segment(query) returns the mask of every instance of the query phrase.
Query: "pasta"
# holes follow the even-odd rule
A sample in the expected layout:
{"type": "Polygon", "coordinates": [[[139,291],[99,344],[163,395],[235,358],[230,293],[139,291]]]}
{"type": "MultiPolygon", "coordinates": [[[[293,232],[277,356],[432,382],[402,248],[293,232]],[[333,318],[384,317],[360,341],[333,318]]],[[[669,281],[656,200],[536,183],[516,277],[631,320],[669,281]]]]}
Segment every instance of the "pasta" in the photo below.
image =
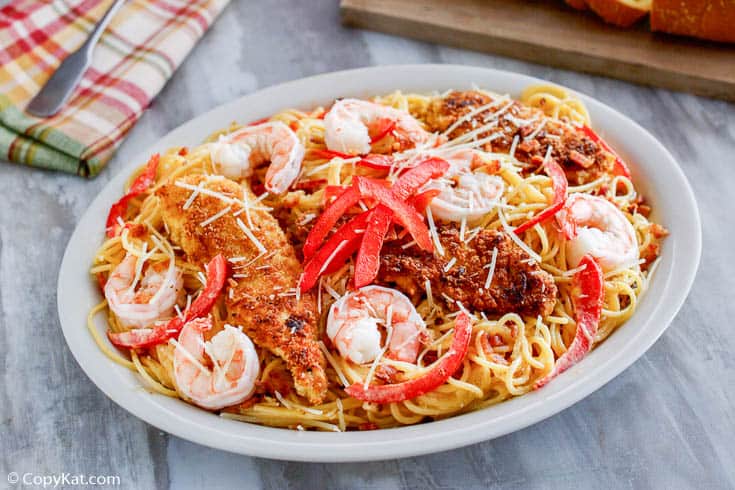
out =
{"type": "MultiPolygon", "coordinates": [[[[517,235],[512,231],[547,208],[556,191],[554,179],[542,170],[552,156],[551,146],[538,150],[545,155],[540,165],[531,156],[533,141],[566,141],[567,135],[591,124],[585,105],[558,86],[532,86],[522,92],[519,104],[508,97],[476,89],[474,95],[490,101],[483,110],[465,111],[439,131],[432,121],[432,112],[447,94],[406,94],[399,92],[375,97],[372,102],[406,112],[444,138],[424,148],[424,153],[441,157],[450,148],[479,152],[483,164],[473,171],[497,177],[502,192],[480,219],[461,219],[451,225],[431,216],[440,210],[430,205],[427,212],[430,230],[456,228],[463,246],[471,247],[481,233],[496,232],[513,237],[509,245],[552,280],[556,290],[549,313],[532,315],[516,310],[491,315],[443,295],[428,284],[412,300],[427,329],[414,363],[384,356],[360,365],[345,357],[326,336],[329,311],[334,302],[350,292],[356,264],[352,257],[331,273],[321,275],[313,291],[317,307],[318,346],[326,361],[327,390],[321,403],[311,403],[294,389],[286,361],[268,349],[256,347],[260,369],[253,394],[242,402],[215,411],[223,417],[276,427],[333,431],[380,429],[436,420],[483,408],[532,391],[574,343],[578,325],[574,302],[579,290],[575,277],[585,266],[570,266],[568,240],[553,217],[537,223],[517,235]],[[460,314],[471,316],[471,334],[467,352],[456,372],[433,390],[400,402],[374,403],[354,398],[344,390],[348,386],[420,379],[451,350],[460,314]],[[508,121],[518,133],[508,135],[506,148],[492,132],[499,121],[508,121]],[[536,119],[510,114],[514,107],[533,108],[536,119]],[[454,134],[465,125],[465,133],[454,134]]],[[[233,124],[194,148],[173,148],[161,155],[150,187],[129,199],[115,231],[97,250],[90,272],[103,285],[128,256],[138,257],[136,281],[141,282],[143,267],[169,267],[171,263],[181,273],[182,290],[176,299],[175,314],[182,318],[206,287],[206,271],[181,249],[168,227],[158,191],[188,176],[217,177],[220,170],[213,158],[213,146],[220,138],[244,127],[233,124]]],[[[273,115],[268,122],[280,122],[293,131],[306,149],[298,179],[288,192],[277,194],[265,192],[267,165],[257,167],[239,182],[260,196],[240,210],[243,223],[251,218],[242,211],[259,206],[277,217],[286,235],[298,251],[304,244],[304,233],[321,216],[330,187],[350,185],[357,176],[395,181],[402,171],[401,164],[393,164],[389,170],[360,165],[360,157],[324,153],[326,134],[324,107],[306,111],[288,109],[273,115]]],[[[595,172],[593,164],[570,177],[567,195],[584,194],[606,199],[622,213],[635,235],[636,259],[616,269],[604,270],[601,313],[593,344],[602,342],[633,315],[653,273],[664,229],[648,220],[648,209],[628,175],[605,171],[595,172]]],[[[183,398],[174,367],[175,339],[144,348],[119,349],[110,346],[97,330],[95,319],[103,314],[110,333],[122,333],[132,329],[113,312],[107,297],[90,311],[88,327],[100,347],[109,358],[139,374],[143,385],[162,395],[183,398]]],[[[230,282],[247,281],[269,264],[265,250],[251,260],[230,259],[230,282]]],[[[220,298],[211,308],[213,330],[204,336],[208,340],[228,322],[227,301],[220,298]]],[[[487,287],[500,277],[495,269],[499,249],[495,247],[492,262],[484,265],[481,281],[487,287]]],[[[421,153],[412,148],[386,149],[374,140],[372,149],[410,159],[421,153]]],[[[212,223],[239,208],[242,201],[223,202],[221,214],[209,216],[212,223]]],[[[447,274],[459,267],[459,257],[445,257],[443,266],[447,274]]],[[[273,293],[290,297],[302,294],[297,288],[273,293]]],[[[128,179],[128,189],[145,172],[143,168],[128,179]]],[[[407,236],[401,244],[405,251],[414,247],[407,236]]],[[[383,355],[388,347],[387,331],[382,333],[383,355]]],[[[191,191],[192,202],[207,188],[191,191]]],[[[226,286],[221,295],[233,294],[234,286],[226,286]]]]}

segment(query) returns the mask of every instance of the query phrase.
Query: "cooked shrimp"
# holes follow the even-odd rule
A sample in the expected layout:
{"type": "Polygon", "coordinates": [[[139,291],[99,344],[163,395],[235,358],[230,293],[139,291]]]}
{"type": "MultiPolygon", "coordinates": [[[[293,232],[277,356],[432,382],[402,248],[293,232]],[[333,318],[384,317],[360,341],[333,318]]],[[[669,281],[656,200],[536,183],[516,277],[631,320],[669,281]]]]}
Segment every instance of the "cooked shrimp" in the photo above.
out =
{"type": "Polygon", "coordinates": [[[437,189],[441,191],[431,202],[430,207],[433,216],[443,220],[459,222],[465,219],[470,223],[481,218],[495,207],[504,191],[504,181],[499,177],[472,170],[485,163],[479,153],[475,150],[461,149],[437,155],[450,162],[450,169],[442,178],[431,181],[425,189],[437,189]]]}
{"type": "Polygon", "coordinates": [[[295,133],[279,120],[242,128],[228,135],[221,137],[219,141],[210,145],[210,155],[215,169],[226,177],[237,180],[250,176],[254,168],[266,162],[270,162],[265,178],[265,188],[276,195],[285,192],[298,177],[305,152],[305,148],[295,133]]]}
{"type": "Polygon", "coordinates": [[[427,141],[431,134],[424,129],[418,121],[408,113],[386,106],[366,101],[355,99],[343,99],[335,103],[324,119],[325,129],[325,140],[327,147],[331,150],[346,153],[351,155],[366,154],[371,151],[371,133],[379,132],[381,127],[392,126],[392,134],[402,141],[401,147],[393,149],[402,150],[427,141]]]}
{"type": "Polygon", "coordinates": [[[327,334],[343,357],[357,364],[362,364],[374,361],[382,352],[379,325],[383,325],[390,336],[387,351],[388,357],[405,362],[415,362],[426,330],[425,324],[413,305],[405,295],[397,290],[379,286],[367,286],[357,291],[348,293],[335,302],[330,309],[327,321],[327,334]]]}
{"type": "Polygon", "coordinates": [[[583,256],[587,254],[591,255],[605,272],[634,265],[639,256],[639,252],[635,230],[624,214],[612,203],[603,198],[586,194],[571,194],[564,207],[557,215],[557,219],[563,229],[568,230],[567,234],[572,236],[567,240],[566,250],[568,263],[573,267],[578,266],[583,256]]]}
{"type": "Polygon", "coordinates": [[[156,321],[172,317],[174,307],[183,289],[183,280],[181,271],[170,261],[156,263],[147,267],[141,263],[141,279],[136,281],[138,269],[138,259],[135,255],[127,254],[124,259],[111,273],[104,287],[104,293],[110,308],[124,327],[139,328],[147,327],[156,321]]]}
{"type": "Polygon", "coordinates": [[[173,356],[174,378],[177,389],[183,396],[202,408],[215,410],[240,403],[250,397],[254,390],[256,380],[260,371],[259,358],[252,342],[240,329],[227,325],[208,341],[204,341],[203,333],[213,328],[211,318],[203,318],[189,321],[181,331],[173,356]]]}

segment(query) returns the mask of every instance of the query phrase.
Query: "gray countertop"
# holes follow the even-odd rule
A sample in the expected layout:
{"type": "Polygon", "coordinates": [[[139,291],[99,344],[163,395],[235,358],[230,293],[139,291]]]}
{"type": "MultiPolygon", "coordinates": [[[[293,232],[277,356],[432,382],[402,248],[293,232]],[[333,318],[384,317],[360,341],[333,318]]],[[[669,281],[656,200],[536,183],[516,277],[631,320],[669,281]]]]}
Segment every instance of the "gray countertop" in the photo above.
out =
{"type": "Polygon", "coordinates": [[[111,165],[92,181],[0,163],[0,488],[9,472],[41,474],[79,473],[119,475],[123,488],[198,488],[205,484],[213,488],[398,488],[735,488],[735,338],[733,334],[735,269],[732,251],[735,227],[732,184],[735,180],[735,106],[727,103],[470,52],[340,27],[335,1],[293,2],[270,0],[258,2],[233,1],[129,135],[111,165]],[[489,442],[429,456],[365,464],[302,464],[245,457],[210,449],[167,435],[128,414],[108,399],[83,374],[64,343],[57,315],[55,293],[58,268],[67,240],[90,201],[125,162],[177,126],[212,107],[265,86],[318,73],[367,65],[423,62],[479,65],[526,73],[577,89],[614,106],[652,132],[678,159],[695,190],[703,219],[704,253],[694,289],[673,324],[647,354],[606,386],[571,408],[532,427],[489,442]]]}

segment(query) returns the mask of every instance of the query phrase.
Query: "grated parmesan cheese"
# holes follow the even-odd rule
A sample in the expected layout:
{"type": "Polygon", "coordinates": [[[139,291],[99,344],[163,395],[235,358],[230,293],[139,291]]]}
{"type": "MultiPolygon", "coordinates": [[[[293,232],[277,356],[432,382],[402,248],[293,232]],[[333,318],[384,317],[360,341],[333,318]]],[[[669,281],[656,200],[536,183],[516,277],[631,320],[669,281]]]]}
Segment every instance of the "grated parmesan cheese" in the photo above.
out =
{"type": "Polygon", "coordinates": [[[426,207],[426,213],[429,224],[430,233],[434,242],[437,252],[440,256],[444,256],[444,250],[439,239],[435,224],[432,213],[430,207],[426,207]]]}
{"type": "Polygon", "coordinates": [[[491,262],[485,267],[489,268],[488,273],[486,280],[484,284],[484,289],[489,289],[493,278],[496,265],[497,256],[498,254],[498,250],[495,246],[492,253],[491,262]]]}
{"type": "Polygon", "coordinates": [[[332,355],[327,348],[323,341],[318,341],[319,346],[325,356],[327,360],[335,371],[343,387],[346,387],[350,385],[344,374],[332,355]]]}
{"type": "Polygon", "coordinates": [[[456,257],[452,257],[443,268],[443,272],[446,273],[453,267],[457,260],[456,257]]]}
{"type": "Polygon", "coordinates": [[[433,310],[434,306],[433,295],[432,293],[431,284],[429,279],[426,279],[424,284],[427,296],[427,300],[429,304],[429,305],[433,310]]]}
{"type": "Polygon", "coordinates": [[[230,212],[232,208],[231,205],[229,205],[209,218],[201,222],[199,226],[204,227],[212,223],[226,214],[230,212]]]}
{"type": "Polygon", "coordinates": [[[249,228],[247,228],[240,218],[237,218],[237,224],[246,235],[256,247],[260,252],[262,254],[266,253],[267,249],[263,245],[257,238],[249,228]]]}
{"type": "Polygon", "coordinates": [[[506,232],[511,239],[513,241],[532,258],[537,262],[541,264],[542,260],[541,257],[535,252],[524,242],[517,236],[512,228],[508,224],[502,209],[498,209],[498,216],[505,232],[506,232]]]}

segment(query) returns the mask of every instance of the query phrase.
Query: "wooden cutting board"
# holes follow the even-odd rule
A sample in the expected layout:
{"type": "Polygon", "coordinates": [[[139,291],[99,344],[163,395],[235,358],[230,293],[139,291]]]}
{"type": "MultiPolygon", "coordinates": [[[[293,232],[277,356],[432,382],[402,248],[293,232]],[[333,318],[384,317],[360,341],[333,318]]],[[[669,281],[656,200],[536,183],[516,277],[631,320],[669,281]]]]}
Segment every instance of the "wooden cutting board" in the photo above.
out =
{"type": "Polygon", "coordinates": [[[538,63],[617,78],[638,83],[735,101],[735,45],[718,44],[650,32],[645,24],[625,30],[606,25],[592,13],[573,10],[557,0],[341,0],[341,13],[344,24],[452,46],[489,52],[538,63]]]}

